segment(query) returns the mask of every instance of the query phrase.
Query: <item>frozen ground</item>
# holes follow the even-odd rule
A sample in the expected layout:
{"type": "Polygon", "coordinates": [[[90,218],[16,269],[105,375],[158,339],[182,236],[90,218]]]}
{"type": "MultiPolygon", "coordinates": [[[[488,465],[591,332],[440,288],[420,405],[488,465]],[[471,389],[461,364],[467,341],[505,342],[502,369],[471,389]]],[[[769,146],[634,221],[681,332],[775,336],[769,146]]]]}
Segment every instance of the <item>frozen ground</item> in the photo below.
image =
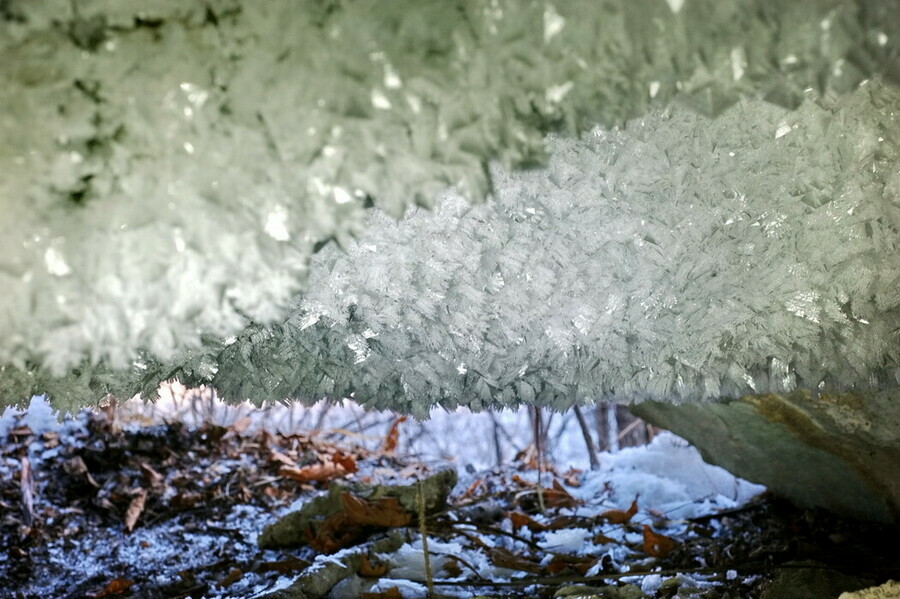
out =
{"type": "MultiPolygon", "coordinates": [[[[670,432],[657,435],[649,445],[600,454],[600,468],[591,472],[581,430],[570,415],[554,415],[548,419],[548,472],[525,468],[532,426],[527,411],[493,413],[434,411],[428,422],[402,422],[393,468],[421,462],[436,467],[455,464],[460,477],[454,495],[486,514],[500,515],[499,537],[466,528],[472,510],[456,514],[461,532],[429,541],[433,570],[454,572],[439,589],[444,595],[467,596],[478,586],[464,587],[469,572],[455,572],[448,563],[461,563],[493,583],[514,585],[529,575],[524,569],[553,567],[553,559],[578,560],[585,581],[603,582],[603,572],[620,576],[636,568],[644,573],[625,579],[651,598],[668,578],[652,572],[655,558],[641,553],[643,525],[682,542],[696,535],[690,520],[739,507],[765,489],[734,477],[722,469],[704,463],[696,450],[670,432]],[[501,514],[522,509],[522,496],[563,479],[572,503],[551,512],[533,512],[533,527],[516,527],[501,514]],[[639,507],[626,525],[601,525],[609,510],[627,510],[636,499],[639,507]],[[498,565],[496,550],[529,556],[537,561],[498,565]],[[498,442],[505,465],[496,466],[498,442]],[[470,542],[474,533],[479,534],[484,547],[470,542]],[[564,527],[553,518],[568,518],[564,527]]],[[[228,584],[204,586],[200,596],[241,597],[264,596],[292,583],[296,572],[278,576],[260,567],[250,572],[246,564],[280,564],[285,555],[257,549],[256,538],[266,524],[309,501],[311,486],[293,501],[284,500],[266,507],[247,500],[208,513],[201,522],[193,522],[189,511],[167,518],[145,514],[130,534],[118,526],[94,526],[79,519],[80,530],[48,539],[42,563],[28,587],[14,597],[56,596],[62,581],[94,582],[95,586],[126,579],[135,585],[122,596],[150,596],[140,590],[177,584],[186,571],[209,569],[211,555],[244,567],[234,570],[228,584]]],[[[160,401],[152,406],[133,400],[119,406],[115,418],[133,434],[152,430],[159,436],[160,423],[180,422],[197,431],[212,422],[249,440],[262,431],[287,436],[320,430],[316,437],[359,447],[360,455],[376,456],[395,415],[365,412],[351,402],[305,408],[297,405],[229,406],[218,402],[208,390],[186,390],[176,386],[166,388],[160,401]]],[[[97,431],[88,431],[86,414],[60,420],[43,398],[35,397],[27,410],[8,409],[0,418],[0,440],[30,432],[27,454],[6,455],[0,469],[9,481],[21,476],[24,457],[35,474],[51,468],[68,445],[88,444],[97,431]],[[61,441],[48,449],[47,438],[61,441]]],[[[331,597],[351,597],[363,592],[386,592],[395,586],[403,597],[424,597],[426,580],[421,538],[412,532],[409,541],[386,559],[390,567],[377,581],[348,576],[332,590],[331,597]]],[[[197,479],[232,478],[254,466],[243,445],[225,458],[195,457],[197,479]]],[[[685,590],[718,586],[709,574],[693,573],[678,584],[685,590]]],[[[363,466],[357,476],[382,477],[390,470],[382,460],[363,466]]],[[[42,494],[53,495],[52,480],[35,491],[34,511],[41,514],[42,494]]],[[[301,558],[321,565],[337,558],[304,552],[301,558]]],[[[161,500],[184,493],[176,489],[161,494],[161,500]]],[[[13,566],[8,553],[0,566],[13,566]]],[[[716,534],[719,524],[713,521],[709,534],[716,534]]],[[[528,594],[527,587],[513,587],[515,591],[528,594]]],[[[168,485],[174,476],[163,472],[168,485]]]]}

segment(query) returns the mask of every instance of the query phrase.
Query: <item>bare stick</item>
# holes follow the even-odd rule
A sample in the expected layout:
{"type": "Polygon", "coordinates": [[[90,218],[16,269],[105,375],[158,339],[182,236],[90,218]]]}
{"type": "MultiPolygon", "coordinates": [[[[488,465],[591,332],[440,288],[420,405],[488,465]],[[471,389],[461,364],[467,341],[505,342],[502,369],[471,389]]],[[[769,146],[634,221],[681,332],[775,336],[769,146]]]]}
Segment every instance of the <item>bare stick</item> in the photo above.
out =
{"type": "Polygon", "coordinates": [[[429,598],[434,597],[434,585],[427,539],[427,531],[424,496],[421,481],[417,481],[417,503],[423,554],[424,558],[424,563],[428,593],[429,598]]]}
{"type": "Polygon", "coordinates": [[[589,457],[591,471],[599,469],[600,464],[595,445],[586,420],[579,406],[577,404],[572,407],[580,427],[586,444],[589,457]]]}

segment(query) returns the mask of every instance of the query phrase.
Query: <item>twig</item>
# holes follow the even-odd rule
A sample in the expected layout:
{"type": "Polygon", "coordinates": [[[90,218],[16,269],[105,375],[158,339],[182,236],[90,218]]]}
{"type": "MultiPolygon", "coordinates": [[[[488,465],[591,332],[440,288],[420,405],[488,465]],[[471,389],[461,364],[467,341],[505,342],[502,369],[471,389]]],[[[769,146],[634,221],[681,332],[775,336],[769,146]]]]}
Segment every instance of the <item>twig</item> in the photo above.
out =
{"type": "Polygon", "coordinates": [[[416,497],[421,537],[428,594],[429,599],[434,596],[434,589],[433,576],[430,559],[427,536],[428,534],[424,495],[421,480],[416,483],[416,497]]]}
{"type": "Polygon", "coordinates": [[[596,449],[586,420],[579,406],[577,404],[572,407],[582,432],[586,445],[589,457],[591,471],[599,469],[600,464],[596,449]]]}
{"type": "Polygon", "coordinates": [[[494,410],[490,410],[489,414],[492,424],[493,439],[497,464],[499,466],[501,466],[503,462],[503,454],[499,436],[499,430],[500,426],[495,414],[494,410]]]}
{"type": "Polygon", "coordinates": [[[645,422],[640,419],[636,419],[627,425],[617,436],[617,441],[622,441],[627,434],[645,422]]]}

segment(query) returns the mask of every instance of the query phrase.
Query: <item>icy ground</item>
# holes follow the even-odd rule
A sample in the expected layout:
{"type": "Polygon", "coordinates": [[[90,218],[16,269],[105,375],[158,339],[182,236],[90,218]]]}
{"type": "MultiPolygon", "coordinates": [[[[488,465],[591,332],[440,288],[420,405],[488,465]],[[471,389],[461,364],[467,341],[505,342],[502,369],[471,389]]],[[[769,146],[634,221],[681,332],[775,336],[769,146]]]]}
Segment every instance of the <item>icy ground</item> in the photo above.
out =
{"type": "MultiPolygon", "coordinates": [[[[474,413],[435,411],[429,421],[401,423],[399,441],[390,464],[377,456],[394,415],[364,412],[352,403],[313,406],[279,405],[262,408],[223,405],[208,391],[192,391],[169,386],[159,403],[150,406],[133,399],[117,408],[116,417],[132,435],[149,430],[160,436],[160,423],[182,422],[192,431],[214,424],[246,440],[257,434],[287,435],[320,430],[319,436],[358,446],[360,469],[355,476],[384,481],[423,472],[418,462],[434,467],[453,463],[460,474],[454,500],[462,507],[454,516],[462,532],[429,539],[430,567],[449,585],[436,587],[444,595],[469,597],[481,579],[512,586],[503,592],[537,595],[526,577],[543,568],[577,572],[590,582],[628,582],[653,597],[670,576],[654,573],[656,557],[646,555],[645,525],[664,539],[696,536],[690,520],[739,507],[765,489],[734,477],[722,469],[704,463],[695,449],[670,433],[661,433],[648,445],[600,455],[600,469],[590,471],[582,432],[569,415],[550,418],[547,453],[550,472],[526,468],[527,452],[512,456],[532,440],[527,412],[474,413]],[[564,502],[542,513],[522,499],[539,487],[549,490],[554,481],[562,484],[564,502]],[[621,526],[603,516],[619,509],[624,514],[636,499],[639,507],[621,526]],[[475,520],[496,519],[494,535],[467,523],[475,512],[475,520]],[[511,511],[533,514],[518,528],[503,516],[511,511]],[[496,467],[498,440],[507,465],[496,467]],[[638,576],[621,578],[633,569],[644,571],[638,576]],[[470,541],[474,533],[481,539],[476,545],[470,541]]],[[[191,521],[189,510],[169,517],[140,513],[130,533],[120,523],[100,527],[85,518],[31,551],[41,558],[25,588],[2,589],[0,597],[53,597],[73,583],[95,587],[94,596],[154,596],[150,588],[169,588],[188,572],[224,566],[227,574],[218,584],[195,585],[201,593],[180,596],[229,597],[261,597],[291,585],[297,574],[284,560],[311,560],[314,566],[337,558],[305,552],[286,557],[282,552],[258,550],[256,540],[264,526],[307,501],[314,488],[300,484],[292,495],[279,486],[276,504],[266,506],[250,501],[233,503],[208,514],[199,522],[191,521]],[[254,569],[225,566],[217,562],[260,565],[254,569]]],[[[3,479],[21,481],[25,457],[36,481],[69,447],[92,443],[91,419],[84,414],[59,418],[42,397],[35,397],[27,410],[8,409],[0,418],[0,440],[28,434],[28,452],[4,456],[0,469],[3,479]]],[[[421,538],[412,531],[408,542],[386,559],[390,568],[375,581],[349,576],[333,588],[331,597],[354,597],[367,590],[374,597],[424,597],[426,578],[421,538]]],[[[203,480],[230,477],[254,467],[246,453],[245,444],[225,459],[195,456],[203,480]]],[[[678,588],[701,590],[717,586],[715,575],[680,574],[678,588]]],[[[54,490],[54,480],[34,484],[33,511],[38,519],[54,490]]],[[[10,536],[3,540],[16,546],[0,553],[0,569],[13,570],[18,543],[10,536]]],[[[115,478],[104,481],[95,473],[101,490],[85,489],[116,502],[115,478]]],[[[174,502],[187,493],[176,484],[159,498],[174,502]]],[[[53,506],[60,522],[73,516],[53,506]]],[[[156,472],[146,461],[142,470],[156,472]]],[[[712,536],[719,524],[712,520],[712,536]]],[[[37,522],[24,533],[41,527],[37,522]]],[[[44,528],[53,526],[52,515],[44,528]]]]}

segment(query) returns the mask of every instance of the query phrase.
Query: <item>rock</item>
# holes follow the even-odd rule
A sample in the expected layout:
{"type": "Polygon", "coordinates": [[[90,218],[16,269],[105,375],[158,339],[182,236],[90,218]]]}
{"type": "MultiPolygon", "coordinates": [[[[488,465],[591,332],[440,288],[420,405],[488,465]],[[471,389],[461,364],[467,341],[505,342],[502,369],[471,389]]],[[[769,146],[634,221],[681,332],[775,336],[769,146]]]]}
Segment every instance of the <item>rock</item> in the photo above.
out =
{"type": "Polygon", "coordinates": [[[657,402],[646,402],[632,407],[634,413],[685,438],[698,447],[705,459],[751,481],[764,484],[772,491],[805,506],[816,506],[861,519],[900,523],[900,393],[894,391],[859,394],[819,394],[797,391],[792,393],[746,396],[738,400],[696,405],[674,405],[657,402]]]}
{"type": "Polygon", "coordinates": [[[614,585],[606,585],[598,587],[582,585],[574,585],[561,588],[553,594],[555,598],[592,599],[642,599],[646,596],[639,587],[629,584],[620,586],[614,585]]]}
{"type": "Polygon", "coordinates": [[[876,587],[872,587],[854,592],[845,592],[840,595],[839,599],[896,599],[900,598],[900,583],[892,580],[882,585],[876,587]]]}
{"type": "MultiPolygon", "coordinates": [[[[396,500],[400,510],[407,516],[405,523],[416,522],[418,517],[417,498],[420,484],[425,506],[425,513],[430,515],[444,508],[448,497],[457,481],[457,475],[455,469],[444,469],[418,482],[407,485],[354,485],[346,486],[334,483],[330,486],[327,494],[314,498],[299,510],[289,513],[264,529],[258,540],[259,546],[267,549],[286,548],[319,543],[316,548],[330,552],[351,543],[359,537],[354,533],[352,538],[338,539],[333,531],[324,531],[330,519],[346,510],[341,496],[347,492],[375,506],[382,500],[396,500]],[[332,547],[329,543],[343,540],[332,547]]],[[[340,534],[350,534],[346,529],[340,534]]]]}
{"type": "Polygon", "coordinates": [[[776,571],[773,579],[762,592],[760,599],[837,599],[839,595],[843,598],[842,592],[856,590],[870,583],[863,579],[843,574],[837,571],[812,564],[794,564],[793,567],[782,567],[776,571]]]}

